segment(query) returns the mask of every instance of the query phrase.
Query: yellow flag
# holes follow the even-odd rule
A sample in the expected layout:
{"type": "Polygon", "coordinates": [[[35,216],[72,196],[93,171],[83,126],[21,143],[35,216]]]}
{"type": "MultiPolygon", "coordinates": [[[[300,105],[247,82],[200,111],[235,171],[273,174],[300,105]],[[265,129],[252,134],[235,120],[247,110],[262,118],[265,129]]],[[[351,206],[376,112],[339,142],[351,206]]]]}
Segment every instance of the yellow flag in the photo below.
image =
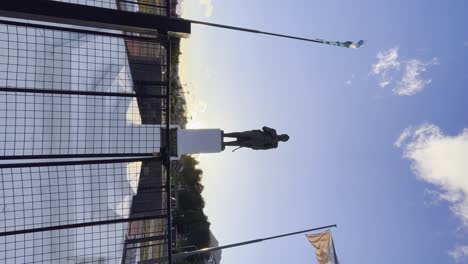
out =
{"type": "Polygon", "coordinates": [[[319,264],[338,264],[338,259],[337,261],[333,242],[330,230],[317,234],[307,234],[306,236],[308,240],[316,249],[316,254],[317,260],[319,264]]]}

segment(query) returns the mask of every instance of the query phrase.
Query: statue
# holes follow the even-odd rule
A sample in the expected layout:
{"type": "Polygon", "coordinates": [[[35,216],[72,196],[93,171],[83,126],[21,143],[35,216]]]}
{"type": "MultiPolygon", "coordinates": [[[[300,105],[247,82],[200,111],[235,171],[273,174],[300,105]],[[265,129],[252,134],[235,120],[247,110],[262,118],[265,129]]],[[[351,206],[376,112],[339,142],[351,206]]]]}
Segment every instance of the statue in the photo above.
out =
{"type": "Polygon", "coordinates": [[[223,138],[235,138],[235,141],[225,142],[223,140],[223,150],[227,146],[235,146],[239,147],[232,151],[234,151],[240,148],[250,148],[256,150],[264,150],[276,148],[278,147],[278,142],[280,141],[285,142],[289,140],[289,136],[286,134],[277,135],[276,130],[265,126],[260,130],[253,130],[241,132],[227,133],[223,134],[223,138]]]}

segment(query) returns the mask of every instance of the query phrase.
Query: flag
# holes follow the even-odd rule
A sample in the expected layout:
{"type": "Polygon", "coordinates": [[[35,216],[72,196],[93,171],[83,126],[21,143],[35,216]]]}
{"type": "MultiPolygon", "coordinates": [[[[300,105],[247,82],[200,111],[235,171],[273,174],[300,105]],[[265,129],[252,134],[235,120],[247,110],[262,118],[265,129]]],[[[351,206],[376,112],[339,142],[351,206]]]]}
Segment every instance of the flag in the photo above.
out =
{"type": "Polygon", "coordinates": [[[363,45],[366,42],[363,40],[361,40],[356,43],[350,42],[352,41],[347,41],[343,43],[345,47],[349,48],[353,48],[356,49],[363,45]]]}
{"type": "Polygon", "coordinates": [[[338,41],[330,41],[321,39],[317,39],[317,41],[322,43],[324,44],[338,46],[346,48],[351,48],[356,49],[365,44],[365,40],[361,40],[356,43],[355,43],[351,41],[342,42],[338,41]]]}
{"type": "Polygon", "coordinates": [[[306,236],[308,240],[316,249],[316,254],[317,260],[319,264],[339,264],[336,254],[333,241],[330,230],[317,234],[307,234],[306,236]]]}

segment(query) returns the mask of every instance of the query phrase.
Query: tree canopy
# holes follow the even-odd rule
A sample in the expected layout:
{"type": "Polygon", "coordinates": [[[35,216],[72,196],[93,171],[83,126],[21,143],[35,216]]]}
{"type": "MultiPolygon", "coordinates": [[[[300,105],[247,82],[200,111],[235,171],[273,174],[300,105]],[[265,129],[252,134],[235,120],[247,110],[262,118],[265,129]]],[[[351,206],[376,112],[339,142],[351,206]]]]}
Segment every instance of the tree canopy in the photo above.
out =
{"type": "MultiPolygon", "coordinates": [[[[179,191],[178,198],[178,207],[174,220],[179,234],[187,234],[188,240],[182,243],[182,246],[189,246],[194,245],[199,249],[207,247],[210,245],[210,223],[207,216],[204,214],[203,210],[205,203],[201,194],[203,190],[203,186],[201,182],[203,171],[197,167],[198,161],[191,156],[185,154],[180,161],[183,167],[183,170],[178,172],[173,172],[173,184],[182,187],[179,191]]],[[[203,263],[207,257],[206,255],[199,257],[193,257],[178,263],[203,263]],[[202,262],[197,262],[202,259],[202,262]]]]}

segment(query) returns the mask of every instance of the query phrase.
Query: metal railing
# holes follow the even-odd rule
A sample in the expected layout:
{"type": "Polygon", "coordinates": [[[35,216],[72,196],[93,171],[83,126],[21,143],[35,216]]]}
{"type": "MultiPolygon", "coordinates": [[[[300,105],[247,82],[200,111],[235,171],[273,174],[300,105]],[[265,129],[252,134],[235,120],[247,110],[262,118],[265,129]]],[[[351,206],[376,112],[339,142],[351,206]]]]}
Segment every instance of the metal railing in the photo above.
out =
{"type": "MultiPolygon", "coordinates": [[[[118,31],[119,20],[111,21],[113,28],[83,27],[60,18],[54,19],[53,23],[46,21],[38,22],[0,18],[0,232],[0,263],[172,263],[172,222],[170,164],[170,133],[160,133],[170,128],[171,50],[170,38],[164,32],[143,34],[124,25],[118,31]]],[[[95,1],[78,0],[69,2],[107,8],[118,8],[117,2],[109,0],[95,1]]],[[[138,1],[138,5],[148,6],[160,1],[138,1]]],[[[163,7],[170,16],[170,1],[166,1],[163,7]]],[[[129,0],[124,4],[136,4],[136,0],[129,0]]],[[[26,10],[20,18],[27,18],[26,10]]]]}
{"type": "Polygon", "coordinates": [[[159,15],[176,16],[176,9],[178,2],[177,0],[51,0],[54,1],[91,6],[112,9],[119,9],[132,12],[138,12],[159,15]]]}

